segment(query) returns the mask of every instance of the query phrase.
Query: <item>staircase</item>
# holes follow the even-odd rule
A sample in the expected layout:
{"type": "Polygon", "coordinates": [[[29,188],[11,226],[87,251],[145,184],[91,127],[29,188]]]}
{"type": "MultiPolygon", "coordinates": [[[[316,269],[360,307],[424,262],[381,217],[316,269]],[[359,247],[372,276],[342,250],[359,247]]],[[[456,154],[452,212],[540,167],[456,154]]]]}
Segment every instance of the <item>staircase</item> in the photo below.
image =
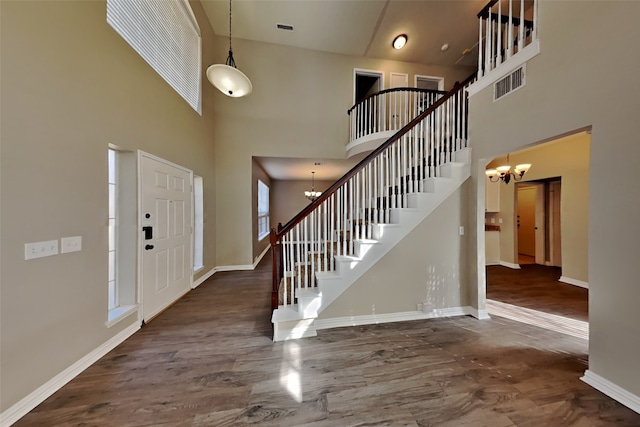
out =
{"type": "Polygon", "coordinates": [[[270,233],[273,258],[272,322],[274,326],[274,342],[316,335],[316,320],[320,314],[360,277],[406,236],[445,200],[469,177],[471,156],[467,141],[467,97],[465,88],[474,80],[474,75],[462,83],[457,83],[453,89],[412,120],[376,149],[283,227],[270,233]]]}

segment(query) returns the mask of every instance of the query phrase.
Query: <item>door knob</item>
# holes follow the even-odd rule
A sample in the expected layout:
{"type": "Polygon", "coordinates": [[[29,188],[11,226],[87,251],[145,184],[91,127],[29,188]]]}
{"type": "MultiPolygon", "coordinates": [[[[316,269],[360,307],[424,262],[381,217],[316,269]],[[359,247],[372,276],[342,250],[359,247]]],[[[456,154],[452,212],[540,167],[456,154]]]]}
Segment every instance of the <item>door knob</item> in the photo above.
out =
{"type": "Polygon", "coordinates": [[[148,245],[150,244],[146,245],[145,246],[145,250],[150,250],[154,248],[154,245],[148,245]]]}

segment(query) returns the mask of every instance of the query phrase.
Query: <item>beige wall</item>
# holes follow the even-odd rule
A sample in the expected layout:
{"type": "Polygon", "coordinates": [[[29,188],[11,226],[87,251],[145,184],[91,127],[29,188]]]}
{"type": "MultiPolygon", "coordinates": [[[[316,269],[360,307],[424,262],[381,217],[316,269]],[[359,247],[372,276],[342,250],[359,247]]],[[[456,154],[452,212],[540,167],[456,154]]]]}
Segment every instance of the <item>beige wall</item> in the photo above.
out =
{"type": "MultiPolygon", "coordinates": [[[[271,219],[272,227],[276,228],[278,223],[282,223],[283,226],[307,206],[309,205],[310,201],[304,197],[304,191],[311,191],[311,179],[307,180],[276,180],[272,181],[272,194],[271,219]]],[[[322,192],[329,188],[335,181],[331,181],[315,180],[315,189],[322,192]]]]}
{"type": "MultiPolygon", "coordinates": [[[[111,328],[104,326],[107,319],[107,146],[111,143],[128,150],[143,150],[191,169],[204,180],[205,240],[205,272],[215,267],[215,194],[214,143],[213,87],[204,86],[203,116],[199,115],[162,79],[139,56],[106,22],[104,1],[1,1],[1,90],[1,195],[2,261],[1,278],[0,411],[5,410],[65,369],[138,320],[134,314],[111,328]],[[82,252],[24,261],[24,243],[82,235],[82,252]]],[[[204,64],[212,62],[212,30],[203,25],[204,64]]],[[[201,23],[204,13],[197,2],[193,8],[201,23]]]]}
{"type": "Polygon", "coordinates": [[[462,267],[466,264],[466,250],[463,236],[459,236],[459,226],[466,226],[465,209],[465,191],[459,188],[439,206],[432,213],[349,288],[323,312],[319,315],[320,319],[340,317],[416,311],[418,303],[429,302],[435,308],[445,308],[467,306],[470,302],[466,294],[466,277],[461,276],[462,267]]]}
{"type": "MultiPolygon", "coordinates": [[[[561,201],[562,275],[568,278],[588,282],[588,229],[589,195],[589,165],[590,135],[584,132],[551,142],[539,145],[532,148],[510,154],[509,164],[513,166],[524,163],[529,163],[533,165],[524,177],[526,181],[532,181],[555,177],[561,177],[562,184],[561,201]]],[[[515,223],[515,199],[516,187],[513,181],[509,184],[493,183],[489,185],[500,185],[500,213],[492,216],[502,218],[500,241],[501,261],[517,264],[516,230],[515,223]]],[[[488,167],[495,167],[507,163],[506,156],[501,156],[489,163],[488,167]]]]}
{"type": "MultiPolygon", "coordinates": [[[[472,71],[465,67],[452,69],[391,61],[376,60],[300,49],[244,40],[234,40],[234,55],[240,69],[250,77],[254,92],[246,98],[232,99],[220,93],[215,93],[215,141],[216,149],[215,168],[219,177],[225,177],[217,182],[217,265],[249,264],[252,257],[250,190],[252,156],[314,158],[345,158],[348,133],[348,117],[346,113],[353,103],[354,67],[385,71],[385,83],[389,82],[389,73],[393,71],[409,73],[411,80],[414,74],[444,75],[448,86],[467,77],[472,71]]],[[[216,56],[218,61],[224,61],[227,51],[222,46],[216,56]]],[[[226,41],[221,37],[220,45],[226,41]]]]}
{"type": "MultiPolygon", "coordinates": [[[[640,57],[629,53],[629,41],[639,39],[640,33],[637,18],[640,14],[640,2],[540,1],[539,13],[541,53],[527,64],[527,86],[494,103],[490,87],[472,97],[470,103],[470,134],[474,158],[472,173],[475,186],[481,191],[484,187],[483,173],[485,162],[498,155],[592,125],[589,180],[588,244],[589,315],[590,321],[589,370],[640,397],[640,373],[637,356],[640,352],[640,331],[637,306],[640,296],[636,267],[638,260],[637,240],[640,235],[640,189],[638,185],[637,164],[640,153],[637,113],[640,109],[640,85],[636,84],[640,57]]],[[[483,226],[483,201],[479,199],[473,226],[476,231],[483,226]]],[[[469,265],[469,273],[483,288],[482,271],[478,265],[469,265]]],[[[471,245],[471,260],[476,258],[478,245],[471,245]]],[[[483,297],[480,291],[479,300],[481,306],[483,297]]]]}
{"type": "MultiPolygon", "coordinates": [[[[252,176],[253,176],[251,185],[252,203],[253,245],[253,263],[255,263],[264,250],[270,245],[270,240],[269,235],[260,240],[258,238],[258,221],[257,217],[258,193],[258,180],[260,180],[270,188],[269,194],[270,204],[270,210],[272,205],[271,200],[273,199],[272,190],[272,183],[271,179],[260,165],[256,162],[252,160],[252,176]]],[[[270,224],[270,228],[275,225],[270,224]]]]}

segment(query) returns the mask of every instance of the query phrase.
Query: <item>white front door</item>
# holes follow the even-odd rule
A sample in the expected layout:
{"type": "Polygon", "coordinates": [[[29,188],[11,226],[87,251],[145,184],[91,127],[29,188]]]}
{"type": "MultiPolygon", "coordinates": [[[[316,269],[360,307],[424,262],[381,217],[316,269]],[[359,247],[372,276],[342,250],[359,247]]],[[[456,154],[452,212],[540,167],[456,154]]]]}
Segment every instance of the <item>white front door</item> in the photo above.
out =
{"type": "Polygon", "coordinates": [[[140,199],[142,232],[140,241],[141,247],[141,299],[143,320],[148,321],[190,290],[192,279],[192,172],[179,166],[150,155],[140,152],[140,199]]]}

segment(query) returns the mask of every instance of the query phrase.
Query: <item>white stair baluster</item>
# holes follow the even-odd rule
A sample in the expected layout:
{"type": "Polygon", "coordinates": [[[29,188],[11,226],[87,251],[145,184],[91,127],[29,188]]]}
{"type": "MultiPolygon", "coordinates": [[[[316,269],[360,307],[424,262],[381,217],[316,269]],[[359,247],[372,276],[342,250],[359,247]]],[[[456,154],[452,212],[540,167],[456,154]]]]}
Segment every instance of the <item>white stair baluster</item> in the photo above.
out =
{"type": "Polygon", "coordinates": [[[498,12],[497,25],[498,29],[497,38],[497,58],[496,65],[500,65],[502,62],[502,49],[503,45],[502,38],[502,10],[501,8],[502,2],[498,0],[498,12]]]}
{"type": "Polygon", "coordinates": [[[531,38],[531,42],[533,42],[538,39],[537,38],[538,14],[538,0],[534,0],[533,5],[533,26],[531,38]]]}
{"type": "Polygon", "coordinates": [[[483,42],[482,44],[483,38],[483,18],[479,16],[479,31],[478,54],[478,67],[477,76],[478,78],[482,78],[484,74],[483,71],[483,42]]]}
{"type": "Polygon", "coordinates": [[[507,26],[508,39],[507,42],[508,46],[507,47],[507,60],[513,55],[513,43],[514,45],[513,36],[514,27],[513,24],[513,0],[509,0],[509,14],[507,26]]]}
{"type": "Polygon", "coordinates": [[[518,52],[521,52],[524,46],[524,29],[525,25],[524,18],[524,0],[520,0],[520,23],[519,27],[518,46],[518,52]]]}

